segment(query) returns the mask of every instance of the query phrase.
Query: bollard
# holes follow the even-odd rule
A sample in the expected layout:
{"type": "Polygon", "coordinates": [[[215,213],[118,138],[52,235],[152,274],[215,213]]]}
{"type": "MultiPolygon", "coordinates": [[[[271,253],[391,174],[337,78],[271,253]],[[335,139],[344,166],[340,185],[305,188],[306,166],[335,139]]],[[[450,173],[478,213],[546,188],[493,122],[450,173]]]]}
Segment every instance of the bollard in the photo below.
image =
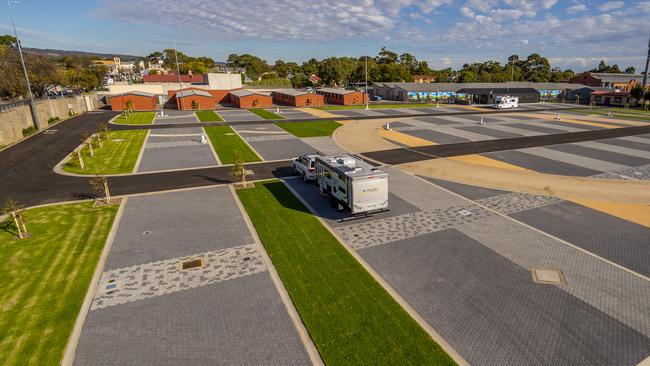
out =
{"type": "Polygon", "coordinates": [[[204,134],[201,134],[201,141],[199,141],[203,144],[206,144],[207,142],[207,140],[204,134]]]}
{"type": "Polygon", "coordinates": [[[279,107],[276,107],[276,114],[280,114],[280,110],[279,107]]]}
{"type": "Polygon", "coordinates": [[[480,120],[479,124],[481,125],[485,125],[484,118],[485,117],[481,117],[480,120]]]}
{"type": "Polygon", "coordinates": [[[389,131],[391,130],[390,126],[390,122],[387,122],[385,126],[384,125],[385,130],[389,131]]]}
{"type": "Polygon", "coordinates": [[[608,117],[612,117],[612,113],[610,109],[608,112],[608,117]]]}
{"type": "Polygon", "coordinates": [[[556,116],[556,120],[560,120],[561,118],[560,117],[560,113],[557,113],[556,116]]]}

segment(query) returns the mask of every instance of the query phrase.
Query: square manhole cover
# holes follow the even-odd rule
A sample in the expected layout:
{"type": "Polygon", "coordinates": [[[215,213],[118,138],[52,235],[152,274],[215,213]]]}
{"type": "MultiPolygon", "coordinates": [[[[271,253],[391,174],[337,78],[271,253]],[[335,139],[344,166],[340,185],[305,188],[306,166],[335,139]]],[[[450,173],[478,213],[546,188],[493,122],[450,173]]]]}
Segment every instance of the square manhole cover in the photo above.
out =
{"type": "Polygon", "coordinates": [[[463,210],[459,210],[458,213],[459,214],[463,216],[468,216],[472,215],[472,212],[468,211],[469,210],[461,209],[463,210]]]}
{"type": "Polygon", "coordinates": [[[537,283],[543,284],[566,285],[566,280],[564,275],[561,270],[550,268],[544,268],[534,267],[530,269],[533,279],[533,281],[537,283]]]}
{"type": "Polygon", "coordinates": [[[181,270],[199,269],[203,267],[204,267],[205,263],[203,258],[194,258],[186,260],[179,262],[179,266],[181,270]]]}

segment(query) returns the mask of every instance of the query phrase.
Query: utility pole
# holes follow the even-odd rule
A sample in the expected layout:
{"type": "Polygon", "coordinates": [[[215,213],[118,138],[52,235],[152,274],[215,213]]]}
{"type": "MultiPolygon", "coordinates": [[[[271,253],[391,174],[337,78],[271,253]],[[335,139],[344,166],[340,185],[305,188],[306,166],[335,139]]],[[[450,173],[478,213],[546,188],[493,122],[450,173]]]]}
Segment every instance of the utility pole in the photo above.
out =
{"type": "Polygon", "coordinates": [[[650,61],[650,40],[649,38],[648,45],[648,53],[645,68],[642,86],[643,86],[644,90],[646,89],[648,80],[648,76],[650,61]]]}
{"type": "Polygon", "coordinates": [[[180,92],[181,94],[182,88],[182,84],[180,70],[178,57],[177,53],[175,40],[173,40],[173,43],[176,61],[177,74],[178,76],[179,90],[176,94],[177,104],[177,106],[179,110],[183,110],[182,101],[182,97],[179,97],[180,92]]]}
{"type": "Polygon", "coordinates": [[[18,2],[9,0],[7,3],[9,8],[12,24],[13,29],[16,40],[16,44],[19,52],[21,64],[25,78],[26,82],[27,89],[29,94],[29,99],[30,109],[34,126],[36,129],[40,129],[40,124],[36,110],[33,96],[29,79],[28,73],[26,69],[20,40],[19,39],[16,28],[15,23],[12,4],[18,4],[18,2]]]}

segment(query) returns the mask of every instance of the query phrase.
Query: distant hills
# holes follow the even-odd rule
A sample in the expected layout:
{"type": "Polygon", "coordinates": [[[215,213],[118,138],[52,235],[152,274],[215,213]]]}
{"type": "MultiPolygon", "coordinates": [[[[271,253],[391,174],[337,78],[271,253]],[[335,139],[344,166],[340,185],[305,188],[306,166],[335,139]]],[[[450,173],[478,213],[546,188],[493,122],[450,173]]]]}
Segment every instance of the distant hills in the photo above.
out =
{"type": "Polygon", "coordinates": [[[123,61],[131,61],[141,57],[139,56],[119,54],[112,54],[91,52],[79,51],[72,51],[53,49],[27,48],[23,48],[23,51],[34,54],[39,54],[44,56],[55,57],[62,57],[72,55],[77,55],[93,57],[97,57],[103,59],[111,59],[114,57],[119,57],[123,61]]]}

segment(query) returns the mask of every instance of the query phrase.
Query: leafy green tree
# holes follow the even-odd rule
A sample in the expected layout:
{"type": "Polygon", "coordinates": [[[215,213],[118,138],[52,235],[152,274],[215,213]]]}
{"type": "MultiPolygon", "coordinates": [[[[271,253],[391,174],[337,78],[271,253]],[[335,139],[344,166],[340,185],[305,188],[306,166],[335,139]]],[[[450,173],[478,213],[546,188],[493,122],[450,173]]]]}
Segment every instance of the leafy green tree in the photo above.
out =
{"type": "Polygon", "coordinates": [[[630,66],[625,69],[624,73],[629,74],[635,74],[636,70],[635,68],[636,67],[630,66]]]}
{"type": "Polygon", "coordinates": [[[391,51],[386,49],[386,47],[382,47],[376,59],[377,63],[380,64],[387,64],[396,63],[399,61],[399,57],[397,53],[391,51]]]}
{"type": "Polygon", "coordinates": [[[4,35],[0,36],[0,46],[12,47],[16,47],[16,39],[14,36],[8,35],[4,35]]]}

